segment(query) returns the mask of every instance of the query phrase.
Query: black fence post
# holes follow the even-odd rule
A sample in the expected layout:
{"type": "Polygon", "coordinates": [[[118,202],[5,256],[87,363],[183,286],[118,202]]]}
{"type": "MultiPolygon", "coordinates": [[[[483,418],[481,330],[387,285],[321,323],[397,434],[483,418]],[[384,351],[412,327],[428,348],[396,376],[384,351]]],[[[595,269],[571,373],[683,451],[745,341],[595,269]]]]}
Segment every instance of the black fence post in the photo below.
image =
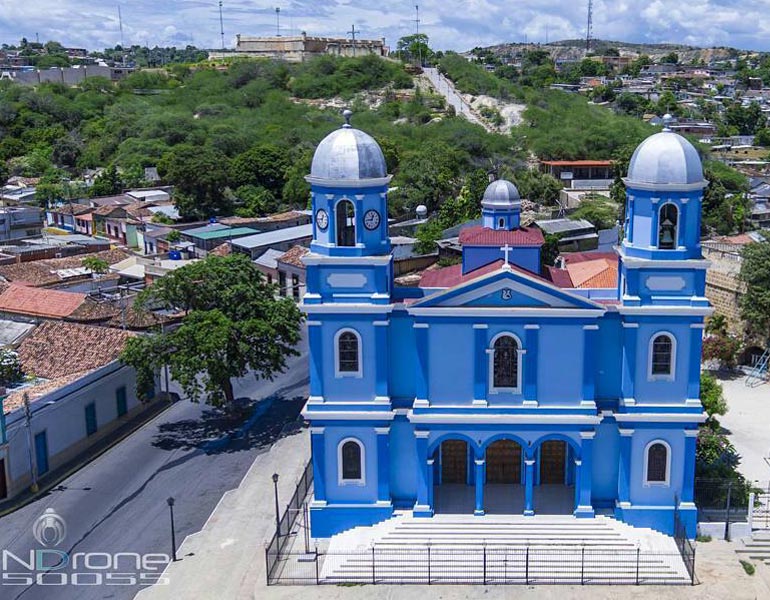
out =
{"type": "Polygon", "coordinates": [[[372,584],[376,584],[375,569],[375,548],[376,547],[372,546],[372,584]]]}
{"type": "Polygon", "coordinates": [[[725,541],[730,541],[730,536],[729,532],[730,520],[731,500],[732,486],[732,481],[728,482],[728,487],[726,503],[725,525],[724,538],[725,541]]]}
{"type": "Polygon", "coordinates": [[[319,570],[319,564],[318,547],[316,543],[315,552],[315,569],[316,585],[320,585],[319,570]]]}
{"type": "Polygon", "coordinates": [[[640,582],[639,580],[640,560],[640,547],[637,547],[636,554],[636,585],[638,586],[640,582]]]}
{"type": "Polygon", "coordinates": [[[430,544],[428,544],[427,549],[427,553],[428,563],[427,565],[428,585],[431,585],[431,549],[430,544]]]}
{"type": "Polygon", "coordinates": [[[484,544],[483,547],[483,584],[486,585],[487,579],[487,561],[486,548],[486,544],[484,544]]]}
{"type": "Polygon", "coordinates": [[[584,568],[585,550],[585,546],[581,546],[581,585],[584,585],[585,581],[584,580],[584,568]]]}
{"type": "Polygon", "coordinates": [[[695,545],[692,545],[691,564],[691,568],[690,572],[691,578],[691,585],[694,586],[695,584],[695,555],[696,549],[695,545]]]}
{"type": "Polygon", "coordinates": [[[528,545],[526,548],[526,552],[525,573],[525,584],[529,585],[529,553],[530,549],[528,545]]]}
{"type": "Polygon", "coordinates": [[[266,573],[266,585],[270,586],[270,571],[269,550],[269,546],[265,545],[265,551],[266,573]]]}

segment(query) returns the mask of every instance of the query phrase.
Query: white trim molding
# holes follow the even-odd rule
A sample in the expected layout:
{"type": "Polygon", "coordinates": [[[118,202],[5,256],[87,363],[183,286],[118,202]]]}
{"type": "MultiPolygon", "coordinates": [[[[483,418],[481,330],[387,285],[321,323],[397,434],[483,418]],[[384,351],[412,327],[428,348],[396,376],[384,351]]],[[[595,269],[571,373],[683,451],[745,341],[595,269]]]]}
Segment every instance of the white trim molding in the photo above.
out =
{"type": "Polygon", "coordinates": [[[346,486],[350,485],[359,486],[366,486],[366,459],[366,451],[365,446],[358,438],[352,437],[348,437],[341,440],[337,446],[337,460],[338,486],[346,486]],[[355,443],[359,448],[359,461],[360,477],[356,479],[347,479],[343,478],[343,460],[342,456],[343,446],[350,442],[355,443]]]}
{"type": "Polygon", "coordinates": [[[695,437],[697,438],[699,431],[698,429],[685,429],[684,432],[685,437],[695,437]]]}
{"type": "Polygon", "coordinates": [[[325,429],[324,427],[310,427],[310,434],[313,435],[320,435],[324,433],[325,429]]]}
{"type": "Polygon", "coordinates": [[[615,413],[615,420],[620,423],[642,423],[646,422],[655,423],[702,423],[706,421],[708,417],[704,411],[700,413],[615,413]]]}
{"type": "Polygon", "coordinates": [[[603,417],[596,415],[583,415],[557,414],[553,415],[539,414],[503,414],[475,413],[452,414],[442,413],[438,414],[422,413],[415,414],[412,410],[408,415],[409,422],[420,424],[466,424],[479,425],[483,424],[516,425],[530,424],[547,426],[558,425],[582,425],[587,426],[598,425],[603,417]]]}
{"type": "Polygon", "coordinates": [[[629,437],[633,435],[635,430],[633,429],[623,429],[621,428],[618,430],[621,437],[629,437]]]}
{"type": "Polygon", "coordinates": [[[580,439],[594,439],[597,432],[593,431],[583,431],[579,432],[580,439]]]}
{"type": "Polygon", "coordinates": [[[671,467],[672,453],[670,444],[666,441],[662,439],[654,439],[647,443],[644,450],[644,459],[643,482],[644,487],[669,487],[670,483],[671,467]],[[658,444],[659,444],[665,447],[666,451],[666,456],[665,479],[662,481],[650,481],[648,478],[649,473],[648,472],[649,452],[652,446],[658,444]]]}
{"type": "Polygon", "coordinates": [[[335,378],[339,379],[347,377],[359,378],[363,378],[362,343],[362,337],[358,331],[349,327],[343,327],[336,332],[334,338],[334,358],[335,378]],[[339,339],[343,333],[351,333],[356,337],[357,349],[357,371],[341,371],[340,366],[339,339]]]}

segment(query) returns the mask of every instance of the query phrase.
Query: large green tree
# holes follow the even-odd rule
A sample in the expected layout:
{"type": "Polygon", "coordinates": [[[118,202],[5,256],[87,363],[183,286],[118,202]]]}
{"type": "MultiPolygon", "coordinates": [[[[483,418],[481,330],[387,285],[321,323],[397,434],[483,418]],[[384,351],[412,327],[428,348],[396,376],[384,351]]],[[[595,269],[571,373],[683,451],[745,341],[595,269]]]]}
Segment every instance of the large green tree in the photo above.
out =
{"type": "Polygon", "coordinates": [[[770,336],[770,242],[767,238],[763,241],[743,246],[741,268],[739,276],[746,286],[746,291],[740,300],[741,316],[748,326],[750,334],[755,335],[763,340],[767,340],[770,336]]]}
{"type": "Polygon", "coordinates": [[[265,283],[261,274],[247,256],[234,254],[226,257],[212,256],[174,271],[145,289],[137,298],[138,308],[159,307],[182,312],[184,316],[178,328],[130,339],[122,355],[122,360],[138,370],[140,394],[149,387],[152,374],[167,364],[172,377],[182,388],[191,401],[203,401],[218,406],[231,407],[234,400],[232,379],[250,374],[262,379],[271,379],[285,369],[287,357],[299,354],[295,348],[300,338],[301,313],[292,299],[276,298],[274,287],[265,283]]]}

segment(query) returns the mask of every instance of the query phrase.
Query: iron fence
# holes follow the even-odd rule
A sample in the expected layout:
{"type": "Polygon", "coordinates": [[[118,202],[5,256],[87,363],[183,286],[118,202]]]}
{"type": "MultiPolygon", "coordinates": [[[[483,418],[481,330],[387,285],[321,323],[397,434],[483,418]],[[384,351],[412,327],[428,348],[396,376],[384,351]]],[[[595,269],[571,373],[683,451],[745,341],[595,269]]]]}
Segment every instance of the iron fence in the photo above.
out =
{"type": "Polygon", "coordinates": [[[291,498],[277,524],[275,532],[265,548],[266,570],[268,586],[274,577],[279,561],[283,556],[286,545],[289,541],[291,532],[299,516],[305,509],[305,501],[312,487],[313,481],[313,474],[312,459],[307,464],[291,498]]]}
{"type": "Polygon", "coordinates": [[[620,549],[601,549],[588,547],[556,548],[526,546],[506,547],[478,547],[455,549],[425,545],[406,548],[373,548],[346,552],[285,553],[275,564],[268,585],[382,584],[547,585],[561,584],[582,585],[691,585],[694,580],[694,550],[690,558],[692,562],[683,564],[683,556],[677,552],[653,552],[638,548],[620,549]]]}
{"type": "Polygon", "coordinates": [[[674,538],[682,560],[690,578],[690,583],[694,586],[696,581],[695,570],[695,544],[688,536],[684,525],[681,520],[678,507],[678,499],[675,499],[674,520],[674,538]]]}

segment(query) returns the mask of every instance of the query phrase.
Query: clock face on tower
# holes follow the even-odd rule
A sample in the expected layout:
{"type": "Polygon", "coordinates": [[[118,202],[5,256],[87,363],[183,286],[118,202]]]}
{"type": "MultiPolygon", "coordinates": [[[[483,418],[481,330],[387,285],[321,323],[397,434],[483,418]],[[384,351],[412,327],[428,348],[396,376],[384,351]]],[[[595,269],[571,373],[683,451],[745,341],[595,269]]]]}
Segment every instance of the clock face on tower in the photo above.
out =
{"type": "Polygon", "coordinates": [[[319,209],[316,214],[316,223],[317,227],[321,230],[326,230],[328,226],[329,222],[328,216],[327,212],[323,209],[319,209]]]}
{"type": "Polygon", "coordinates": [[[376,229],[380,223],[380,215],[375,209],[370,209],[365,213],[363,222],[366,229],[371,231],[376,229]]]}

